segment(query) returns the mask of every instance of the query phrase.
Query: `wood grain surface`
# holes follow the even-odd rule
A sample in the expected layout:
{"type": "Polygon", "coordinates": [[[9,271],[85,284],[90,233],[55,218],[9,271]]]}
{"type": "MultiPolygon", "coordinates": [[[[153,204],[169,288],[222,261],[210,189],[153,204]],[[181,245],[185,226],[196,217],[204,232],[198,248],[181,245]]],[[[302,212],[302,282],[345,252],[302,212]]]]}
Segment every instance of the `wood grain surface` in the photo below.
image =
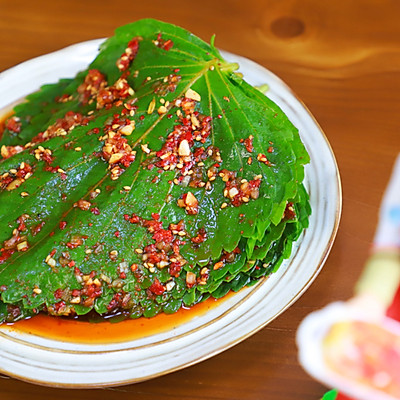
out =
{"type": "Polygon", "coordinates": [[[46,1],[0,0],[0,72],[33,57],[53,51],[78,42],[111,35],[117,26],[145,17],[152,17],[183,26],[206,40],[216,33],[216,44],[219,48],[245,56],[263,65],[282,78],[304,101],[324,130],[334,150],[341,174],[343,187],[343,214],[336,242],[322,272],[307,292],[287,311],[272,323],[239,345],[213,358],[181,371],[143,383],[110,389],[72,390],[39,387],[0,375],[0,400],[86,399],[194,399],[235,399],[302,400],[319,399],[327,388],[314,381],[303,371],[298,362],[295,335],[299,323],[309,313],[333,301],[349,298],[368,254],[377,221],[377,211],[395,156],[400,150],[400,2],[393,0],[338,0],[331,2],[312,0],[248,0],[244,1],[206,0],[196,3],[174,0],[166,1],[91,1],[68,0],[46,1]]]}

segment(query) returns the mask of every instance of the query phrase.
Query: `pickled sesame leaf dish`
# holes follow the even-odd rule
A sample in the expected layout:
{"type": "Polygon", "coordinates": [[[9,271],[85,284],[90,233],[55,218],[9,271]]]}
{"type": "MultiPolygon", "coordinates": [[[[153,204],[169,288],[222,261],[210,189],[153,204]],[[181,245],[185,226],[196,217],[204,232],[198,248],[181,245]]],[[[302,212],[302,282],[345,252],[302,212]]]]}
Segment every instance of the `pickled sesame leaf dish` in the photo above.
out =
{"type": "Polygon", "coordinates": [[[0,322],[11,322],[43,312],[60,316],[84,315],[93,310],[102,315],[121,313],[128,317],[151,317],[162,311],[168,313],[200,302],[211,296],[218,298],[253,283],[277,270],[283,259],[289,257],[293,243],[307,226],[310,209],[303,183],[305,165],[309,158],[297,131],[277,105],[243,80],[235,71],[238,66],[225,61],[213,44],[209,45],[182,28],[153,20],[142,20],[120,28],[101,46],[99,54],[89,67],[74,78],[44,86],[18,106],[7,120],[0,141],[0,322]]]}

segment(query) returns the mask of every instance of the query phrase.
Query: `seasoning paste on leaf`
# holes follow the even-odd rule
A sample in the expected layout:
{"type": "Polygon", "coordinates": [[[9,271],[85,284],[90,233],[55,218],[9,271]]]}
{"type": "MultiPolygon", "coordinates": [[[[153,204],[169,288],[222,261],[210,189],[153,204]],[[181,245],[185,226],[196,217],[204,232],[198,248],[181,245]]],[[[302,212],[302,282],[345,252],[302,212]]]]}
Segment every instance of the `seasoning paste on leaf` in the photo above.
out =
{"type": "Polygon", "coordinates": [[[184,305],[190,306],[211,296],[218,298],[251,284],[275,271],[290,254],[292,244],[307,226],[310,211],[307,194],[302,183],[304,176],[303,166],[309,158],[296,130],[279,108],[235,73],[236,65],[225,62],[216,49],[185,30],[172,25],[147,19],[122,27],[101,46],[99,54],[89,67],[74,78],[47,85],[16,107],[13,116],[6,120],[0,143],[0,322],[11,322],[43,312],[60,316],[83,315],[94,309],[99,314],[123,313],[132,318],[153,316],[160,312],[173,313],[184,305]]]}

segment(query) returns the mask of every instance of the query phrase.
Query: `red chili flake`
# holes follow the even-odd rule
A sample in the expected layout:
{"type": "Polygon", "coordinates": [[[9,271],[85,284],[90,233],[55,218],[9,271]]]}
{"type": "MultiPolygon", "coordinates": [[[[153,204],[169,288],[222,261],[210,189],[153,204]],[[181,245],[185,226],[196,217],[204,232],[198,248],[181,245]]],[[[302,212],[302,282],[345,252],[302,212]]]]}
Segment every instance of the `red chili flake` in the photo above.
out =
{"type": "Polygon", "coordinates": [[[204,228],[200,228],[196,237],[191,238],[191,241],[196,244],[199,244],[205,241],[207,237],[207,234],[205,229],[204,228]]]}
{"type": "Polygon", "coordinates": [[[73,261],[71,261],[67,264],[69,268],[70,267],[71,268],[75,266],[75,261],[71,260],[73,261]]]}
{"type": "Polygon", "coordinates": [[[267,151],[268,153],[272,153],[274,149],[271,145],[270,147],[268,147],[267,151]]]}
{"type": "MultiPolygon", "coordinates": [[[[89,121],[89,118],[84,118],[82,114],[72,111],[68,111],[63,118],[59,118],[55,123],[47,128],[45,132],[41,132],[37,135],[30,141],[33,143],[40,143],[50,139],[61,135],[65,135],[65,132],[68,132],[77,126],[83,125],[87,125],[89,121]]],[[[90,117],[91,120],[94,117],[90,117]]]]}
{"type": "Polygon", "coordinates": [[[267,166],[271,166],[272,165],[271,163],[264,154],[260,153],[257,156],[257,160],[267,165],[267,166]]]}
{"type": "Polygon", "coordinates": [[[54,249],[50,252],[50,257],[53,257],[56,253],[56,251],[58,250],[54,249]]]}
{"type": "Polygon", "coordinates": [[[157,81],[154,86],[154,93],[160,96],[165,96],[169,93],[173,93],[176,89],[178,84],[181,80],[181,76],[179,75],[173,74],[169,74],[168,76],[161,81],[157,81]]]}
{"type": "Polygon", "coordinates": [[[107,310],[110,311],[111,311],[119,307],[121,301],[122,293],[116,293],[113,297],[109,304],[107,306],[107,310]]]}
{"type": "Polygon", "coordinates": [[[255,136],[251,135],[246,139],[245,138],[244,143],[247,151],[251,153],[254,149],[253,142],[254,137],[255,136]]]}
{"type": "Polygon", "coordinates": [[[59,224],[59,228],[62,230],[64,230],[66,228],[67,222],[65,221],[61,221],[59,224]]]}
{"type": "Polygon", "coordinates": [[[0,264],[3,264],[8,258],[12,256],[12,255],[15,251],[15,249],[11,249],[7,250],[1,249],[0,254],[0,264]]]}
{"type": "Polygon", "coordinates": [[[160,219],[160,215],[157,213],[152,213],[151,215],[153,219],[158,220],[160,219]]]}
{"type": "Polygon", "coordinates": [[[76,289],[73,289],[71,293],[73,297],[77,297],[80,296],[80,292],[81,294],[80,290],[76,289]]]}
{"type": "Polygon", "coordinates": [[[92,207],[90,211],[95,215],[99,215],[100,214],[100,210],[96,207],[92,207]]]}
{"type": "Polygon", "coordinates": [[[156,241],[158,243],[164,242],[164,243],[168,244],[172,242],[174,238],[172,232],[169,230],[159,229],[161,230],[156,231],[152,237],[152,239],[156,241]]]}
{"type": "Polygon", "coordinates": [[[120,232],[118,230],[114,232],[114,236],[117,238],[121,237],[120,236],[120,232]]]}
{"type": "Polygon", "coordinates": [[[101,131],[100,130],[99,128],[93,128],[93,130],[92,130],[94,134],[97,134],[101,131]]]}
{"type": "Polygon", "coordinates": [[[168,51],[169,50],[173,47],[173,41],[169,39],[164,43],[163,48],[164,49],[168,51]]]}
{"type": "Polygon", "coordinates": [[[292,220],[296,218],[296,212],[294,206],[292,202],[288,202],[285,209],[284,214],[284,219],[287,220],[292,220]]]}
{"type": "Polygon", "coordinates": [[[22,214],[17,220],[17,221],[19,224],[18,228],[17,229],[19,232],[23,231],[27,228],[26,227],[25,221],[30,217],[26,214],[22,214]]]}
{"type": "Polygon", "coordinates": [[[121,272],[119,275],[120,278],[122,279],[126,279],[126,273],[125,272],[121,272]]]}
{"type": "Polygon", "coordinates": [[[132,272],[136,271],[138,268],[138,264],[132,264],[130,268],[132,272]]]}
{"type": "Polygon", "coordinates": [[[51,231],[49,235],[50,237],[54,236],[55,232],[53,231],[52,232],[51,231]]]}
{"type": "Polygon", "coordinates": [[[153,294],[157,295],[161,295],[165,292],[166,288],[162,285],[158,279],[156,278],[152,285],[149,288],[149,289],[153,294]]]}
{"type": "Polygon", "coordinates": [[[36,225],[31,228],[32,234],[34,236],[36,236],[41,230],[45,224],[45,222],[44,221],[40,222],[40,223],[36,225]]]}
{"type": "Polygon", "coordinates": [[[90,222],[89,224],[88,222],[88,226],[91,227],[93,226],[93,223],[90,222]]]}
{"type": "Polygon", "coordinates": [[[7,120],[5,124],[6,129],[7,129],[11,132],[15,133],[19,133],[21,130],[21,123],[19,118],[15,116],[13,116],[7,120]]]}
{"type": "Polygon", "coordinates": [[[83,244],[83,240],[85,237],[86,236],[82,236],[74,235],[73,237],[72,235],[71,241],[66,243],[66,246],[71,249],[73,249],[82,245],[83,244]]]}
{"type": "Polygon", "coordinates": [[[20,178],[25,179],[28,173],[32,174],[33,169],[28,163],[24,163],[24,168],[19,168],[19,169],[16,174],[16,176],[20,178]]]}
{"type": "Polygon", "coordinates": [[[139,42],[140,38],[139,37],[135,37],[129,42],[125,51],[117,61],[116,64],[119,70],[122,71],[126,71],[135,58],[138,52],[139,48],[139,42]]]}
{"type": "Polygon", "coordinates": [[[56,312],[60,312],[66,305],[67,304],[63,301],[61,301],[59,302],[55,304],[54,303],[54,307],[56,311],[56,312]]]}
{"type": "Polygon", "coordinates": [[[127,214],[124,214],[124,218],[127,222],[130,218],[131,217],[127,214]]]}
{"type": "Polygon", "coordinates": [[[222,119],[222,115],[220,114],[219,114],[216,116],[220,119],[222,119]]]}
{"type": "Polygon", "coordinates": [[[146,118],[144,117],[146,116],[142,115],[138,118],[142,121],[146,118]]]}
{"type": "Polygon", "coordinates": [[[176,73],[180,71],[180,69],[178,68],[177,68],[172,71],[176,73]]]}
{"type": "Polygon", "coordinates": [[[166,39],[162,39],[162,35],[160,32],[157,36],[157,40],[155,41],[154,42],[156,46],[163,49],[167,51],[171,49],[173,46],[173,41],[169,39],[165,40],[166,39]]]}
{"type": "Polygon", "coordinates": [[[58,288],[60,289],[58,289],[54,292],[54,296],[55,298],[60,299],[62,297],[63,293],[62,289],[58,288]]]}
{"type": "Polygon", "coordinates": [[[100,71],[96,69],[90,69],[86,75],[83,83],[78,87],[77,91],[79,94],[79,99],[82,104],[87,104],[90,98],[98,93],[100,89],[106,86],[107,82],[104,75],[100,71]]]}
{"type": "Polygon", "coordinates": [[[137,215],[133,213],[129,220],[131,223],[136,224],[140,222],[140,219],[138,215],[137,217],[137,215]]]}
{"type": "Polygon", "coordinates": [[[41,159],[47,163],[47,164],[51,164],[54,160],[54,156],[53,158],[48,152],[43,152],[41,156],[41,159]]]}

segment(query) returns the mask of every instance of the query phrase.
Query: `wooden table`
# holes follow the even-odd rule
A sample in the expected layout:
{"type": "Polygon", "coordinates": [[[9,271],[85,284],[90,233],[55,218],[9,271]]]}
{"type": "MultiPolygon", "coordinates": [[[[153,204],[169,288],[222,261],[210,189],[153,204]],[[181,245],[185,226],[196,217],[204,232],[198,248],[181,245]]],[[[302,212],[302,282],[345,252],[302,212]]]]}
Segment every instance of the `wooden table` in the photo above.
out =
{"type": "Polygon", "coordinates": [[[73,391],[35,386],[0,375],[0,399],[110,399],[230,399],[307,400],[320,398],[327,388],[314,381],[303,371],[298,362],[295,335],[299,322],[309,313],[335,300],[346,299],[352,295],[353,286],[366,260],[376,224],[378,207],[396,155],[400,149],[400,76],[400,23],[400,3],[394,0],[345,1],[325,2],[314,0],[290,1],[254,0],[203,0],[195,7],[193,3],[176,0],[147,2],[129,1],[124,2],[64,0],[53,1],[37,0],[32,2],[0,0],[0,71],[31,58],[82,41],[111,35],[117,26],[145,17],[152,17],[181,25],[208,41],[215,32],[218,47],[250,58],[268,68],[286,81],[306,104],[324,129],[336,155],[343,183],[343,214],[336,242],[322,272],[304,296],[275,321],[244,342],[213,358],[181,371],[143,383],[117,388],[73,391]]]}

